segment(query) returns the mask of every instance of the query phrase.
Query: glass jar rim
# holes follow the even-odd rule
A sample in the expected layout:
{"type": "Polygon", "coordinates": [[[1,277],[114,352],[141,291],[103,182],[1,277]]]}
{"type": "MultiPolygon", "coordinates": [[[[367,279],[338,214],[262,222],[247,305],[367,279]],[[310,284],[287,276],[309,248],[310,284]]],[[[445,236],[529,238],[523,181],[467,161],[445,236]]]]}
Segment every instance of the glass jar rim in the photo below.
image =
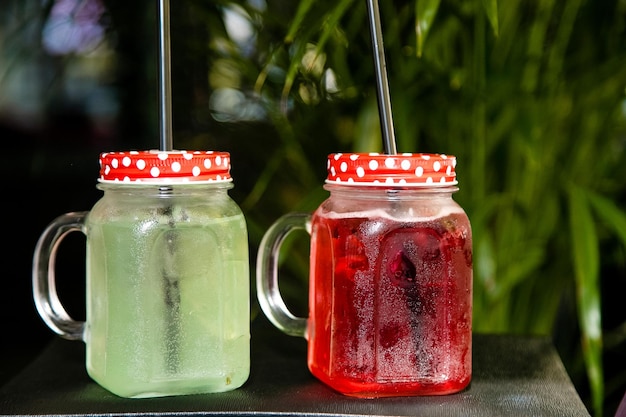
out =
{"type": "Polygon", "coordinates": [[[449,183],[445,185],[437,184],[429,186],[424,185],[418,186],[410,186],[379,184],[363,184],[353,183],[331,182],[327,181],[322,187],[329,192],[338,192],[370,194],[379,194],[384,191],[386,195],[431,194],[439,194],[454,193],[459,190],[458,185],[449,183]]]}

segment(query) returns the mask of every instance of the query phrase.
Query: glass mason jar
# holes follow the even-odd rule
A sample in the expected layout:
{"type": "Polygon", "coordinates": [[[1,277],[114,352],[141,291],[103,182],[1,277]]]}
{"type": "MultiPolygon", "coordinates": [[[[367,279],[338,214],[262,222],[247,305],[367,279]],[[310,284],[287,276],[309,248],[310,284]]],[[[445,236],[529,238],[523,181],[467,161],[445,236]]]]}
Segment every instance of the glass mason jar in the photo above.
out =
{"type": "Polygon", "coordinates": [[[121,397],[148,397],[226,391],[240,387],[248,378],[250,364],[249,267],[246,223],[239,207],[227,194],[232,185],[229,154],[224,152],[146,151],[107,153],[100,155],[101,172],[98,188],[105,193],[89,212],[68,213],[54,220],[42,235],[35,251],[33,278],[35,303],[42,318],[55,332],[68,339],[83,340],[86,344],[86,365],[89,375],[102,386],[121,397]],[[49,268],[62,237],[70,231],[80,231],[86,235],[86,322],[79,322],[69,319],[57,297],[54,282],[54,271],[49,268]]]}
{"type": "Polygon", "coordinates": [[[325,187],[331,194],[312,215],[292,214],[279,219],[268,231],[261,245],[257,268],[257,287],[261,305],[266,315],[280,330],[308,338],[308,366],[313,375],[342,394],[360,397],[372,397],[446,394],[461,391],[471,380],[472,314],[472,240],[470,224],[466,213],[451,197],[456,190],[455,157],[436,154],[331,154],[328,160],[328,175],[325,187]],[[276,243],[297,227],[307,229],[311,236],[309,287],[309,318],[296,318],[286,310],[277,288],[276,243]]]}

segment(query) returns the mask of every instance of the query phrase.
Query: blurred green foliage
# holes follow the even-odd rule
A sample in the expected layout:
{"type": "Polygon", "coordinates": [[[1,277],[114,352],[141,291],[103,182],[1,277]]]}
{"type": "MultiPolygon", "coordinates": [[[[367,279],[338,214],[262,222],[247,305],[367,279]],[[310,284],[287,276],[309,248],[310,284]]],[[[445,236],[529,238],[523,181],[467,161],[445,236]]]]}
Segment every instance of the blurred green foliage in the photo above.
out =
{"type": "MultiPolygon", "coordinates": [[[[574,382],[593,416],[600,417],[625,393],[626,368],[626,316],[623,307],[626,267],[626,2],[622,0],[410,0],[381,1],[380,8],[398,152],[438,152],[457,155],[460,190],[455,196],[471,218],[474,236],[474,327],[477,332],[552,335],[574,382]]],[[[172,32],[174,139],[176,148],[229,150],[232,154],[235,198],[244,210],[249,225],[252,259],[263,234],[275,219],[290,211],[312,211],[328,196],[323,189],[327,154],[342,151],[383,151],[366,3],[353,0],[215,0],[188,0],[172,3],[172,32]]],[[[156,105],[156,7],[151,1],[106,0],[109,50],[114,51],[113,76],[120,100],[119,135],[135,146],[157,147],[158,141],[156,105]]],[[[308,256],[307,238],[291,238],[291,248],[284,257],[281,285],[293,312],[306,315],[308,256]]]]}
{"type": "MultiPolygon", "coordinates": [[[[418,1],[380,3],[398,150],[440,152],[457,155],[461,188],[457,198],[472,220],[475,239],[475,280],[474,325],[477,332],[555,334],[561,316],[578,319],[573,331],[580,337],[581,370],[575,358],[570,371],[585,373],[590,394],[586,402],[595,415],[601,416],[607,388],[603,365],[603,333],[610,333],[624,346],[624,326],[604,327],[602,303],[620,301],[602,294],[601,279],[624,282],[626,235],[625,184],[626,106],[626,48],[624,43],[626,3],[618,1],[597,3],[580,1],[418,1]]],[[[259,68],[253,91],[266,106],[276,136],[263,151],[249,149],[265,161],[251,193],[243,199],[255,243],[273,218],[290,211],[314,209],[325,196],[320,190],[326,153],[338,151],[382,151],[374,81],[372,56],[365,4],[351,0],[328,2],[302,0],[294,4],[269,1],[264,11],[247,10],[259,29],[259,55],[254,62],[259,68]]],[[[285,262],[285,268],[306,283],[306,251],[293,250],[285,262]]],[[[306,285],[294,289],[296,300],[305,300],[306,285]]],[[[624,371],[611,377],[624,382],[624,371]]]]}

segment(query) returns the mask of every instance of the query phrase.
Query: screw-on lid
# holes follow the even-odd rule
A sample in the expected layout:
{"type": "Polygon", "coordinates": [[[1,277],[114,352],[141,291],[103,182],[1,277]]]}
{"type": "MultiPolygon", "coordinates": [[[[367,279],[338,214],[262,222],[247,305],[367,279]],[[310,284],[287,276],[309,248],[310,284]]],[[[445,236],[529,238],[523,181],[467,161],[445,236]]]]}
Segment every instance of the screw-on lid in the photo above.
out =
{"type": "Polygon", "coordinates": [[[406,153],[394,155],[373,153],[336,153],[329,155],[327,164],[328,172],[326,183],[347,185],[384,186],[418,186],[451,186],[457,184],[455,168],[456,164],[456,157],[450,155],[419,153],[406,153]]]}
{"type": "Polygon", "coordinates": [[[101,153],[100,158],[100,173],[99,182],[112,183],[122,182],[127,183],[194,183],[227,182],[233,181],[230,175],[230,154],[226,152],[204,151],[166,151],[150,150],[148,151],[132,151],[101,153]]]}

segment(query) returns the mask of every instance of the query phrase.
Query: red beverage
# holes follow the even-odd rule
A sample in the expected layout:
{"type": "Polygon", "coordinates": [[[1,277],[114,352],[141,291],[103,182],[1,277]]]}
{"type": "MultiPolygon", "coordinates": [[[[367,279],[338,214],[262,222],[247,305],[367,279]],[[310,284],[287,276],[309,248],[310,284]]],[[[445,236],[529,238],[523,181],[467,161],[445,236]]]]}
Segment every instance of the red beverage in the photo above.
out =
{"type": "Polygon", "coordinates": [[[472,237],[468,217],[452,196],[457,190],[455,157],[438,154],[331,154],[328,159],[328,176],[325,187],[331,194],[313,214],[293,213],[278,219],[266,233],[261,243],[257,260],[257,293],[262,310],[274,325],[287,334],[306,337],[308,341],[308,366],[313,375],[335,390],[346,395],[368,398],[392,396],[439,395],[457,392],[465,388],[471,380],[472,340],[472,237]],[[295,317],[286,307],[278,289],[278,253],[284,237],[295,229],[305,229],[311,233],[309,307],[308,318],[295,317]]]}
{"type": "Polygon", "coordinates": [[[316,319],[309,324],[309,368],[316,377],[343,394],[364,397],[447,394],[458,391],[468,385],[471,377],[471,320],[472,246],[469,222],[463,212],[423,221],[405,221],[375,214],[339,218],[317,213],[313,217],[311,256],[316,261],[311,267],[310,316],[316,319]]]}

